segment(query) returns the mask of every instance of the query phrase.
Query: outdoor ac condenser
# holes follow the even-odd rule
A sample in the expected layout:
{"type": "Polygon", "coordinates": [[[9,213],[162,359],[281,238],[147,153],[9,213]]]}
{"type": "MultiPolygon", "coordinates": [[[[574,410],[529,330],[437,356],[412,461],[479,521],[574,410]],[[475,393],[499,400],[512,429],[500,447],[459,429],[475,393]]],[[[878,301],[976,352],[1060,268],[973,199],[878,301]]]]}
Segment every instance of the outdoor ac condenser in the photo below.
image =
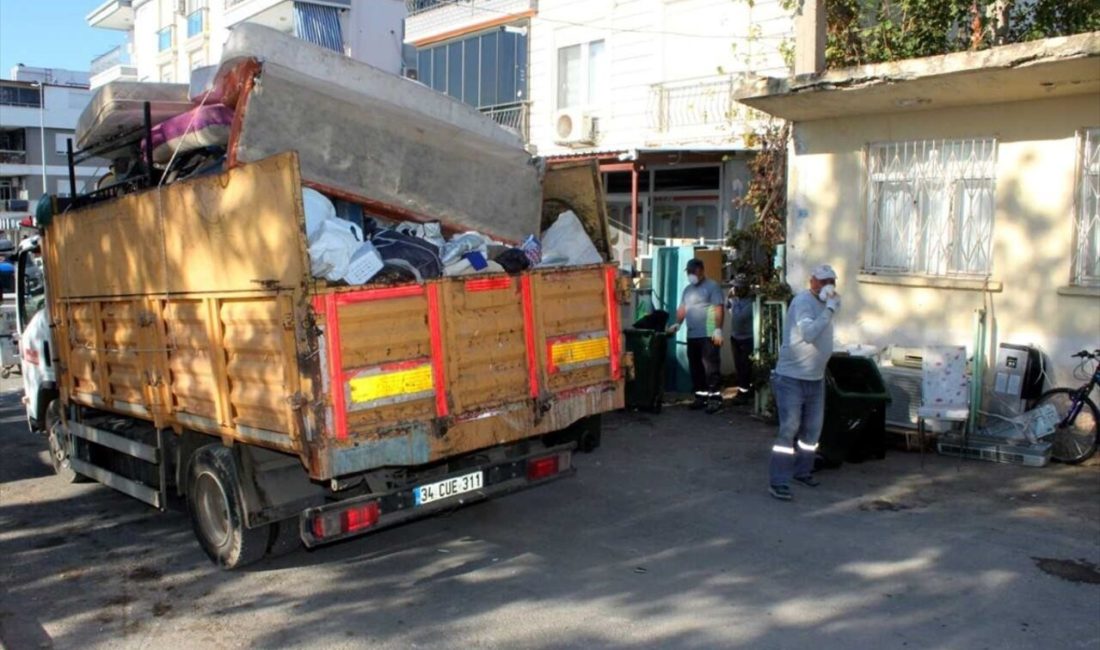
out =
{"type": "MultiPolygon", "coordinates": [[[[880,366],[879,369],[891,399],[886,411],[886,425],[902,429],[917,429],[918,411],[922,398],[922,371],[918,363],[917,368],[906,366],[880,366]]],[[[940,433],[950,430],[950,423],[928,420],[925,425],[929,432],[940,433]]]]}

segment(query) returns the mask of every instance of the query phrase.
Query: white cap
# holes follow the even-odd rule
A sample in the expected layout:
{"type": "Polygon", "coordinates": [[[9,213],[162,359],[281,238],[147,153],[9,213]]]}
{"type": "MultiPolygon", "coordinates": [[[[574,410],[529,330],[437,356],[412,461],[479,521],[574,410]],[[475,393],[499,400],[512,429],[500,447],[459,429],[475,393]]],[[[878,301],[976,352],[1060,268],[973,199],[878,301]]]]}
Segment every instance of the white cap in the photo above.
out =
{"type": "Polygon", "coordinates": [[[815,267],[812,271],[811,276],[819,280],[827,280],[831,279],[834,280],[838,277],[835,271],[829,264],[822,264],[815,267]]]}

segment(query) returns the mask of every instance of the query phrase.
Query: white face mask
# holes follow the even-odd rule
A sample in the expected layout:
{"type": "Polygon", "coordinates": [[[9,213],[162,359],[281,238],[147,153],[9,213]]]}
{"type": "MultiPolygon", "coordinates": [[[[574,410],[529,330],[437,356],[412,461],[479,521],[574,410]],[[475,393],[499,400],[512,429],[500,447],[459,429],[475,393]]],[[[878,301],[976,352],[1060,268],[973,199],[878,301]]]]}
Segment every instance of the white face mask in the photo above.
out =
{"type": "Polygon", "coordinates": [[[691,285],[697,285],[700,281],[699,277],[695,274],[688,274],[688,280],[691,285]]]}
{"type": "Polygon", "coordinates": [[[819,292],[818,296],[821,301],[827,301],[835,292],[835,285],[824,285],[819,292]]]}

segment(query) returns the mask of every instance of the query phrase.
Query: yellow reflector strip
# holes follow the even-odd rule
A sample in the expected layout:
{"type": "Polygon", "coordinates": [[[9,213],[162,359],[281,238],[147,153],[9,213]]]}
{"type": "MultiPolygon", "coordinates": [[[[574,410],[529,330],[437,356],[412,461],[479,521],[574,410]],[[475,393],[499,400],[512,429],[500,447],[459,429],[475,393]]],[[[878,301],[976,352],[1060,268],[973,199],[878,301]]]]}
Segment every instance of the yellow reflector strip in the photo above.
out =
{"type": "Polygon", "coordinates": [[[433,389],[433,381],[432,368],[430,364],[425,364],[413,368],[391,372],[354,378],[349,381],[352,402],[359,403],[368,402],[398,396],[428,392],[433,389]]]}
{"type": "Polygon", "coordinates": [[[607,336],[599,338],[582,339],[565,342],[554,343],[551,347],[551,360],[554,366],[563,366],[591,361],[610,357],[610,345],[609,340],[607,336]]]}

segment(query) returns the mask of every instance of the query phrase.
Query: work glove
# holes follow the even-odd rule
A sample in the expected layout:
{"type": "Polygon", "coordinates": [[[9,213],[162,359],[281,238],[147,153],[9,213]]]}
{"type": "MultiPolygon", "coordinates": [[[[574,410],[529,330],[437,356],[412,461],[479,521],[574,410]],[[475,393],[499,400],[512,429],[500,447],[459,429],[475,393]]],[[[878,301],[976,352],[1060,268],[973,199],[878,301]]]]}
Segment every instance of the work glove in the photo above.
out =
{"type": "Polygon", "coordinates": [[[835,313],[839,310],[841,301],[839,294],[833,294],[827,299],[826,303],[826,307],[835,313]]]}
{"type": "Polygon", "coordinates": [[[712,335],[712,343],[717,347],[721,347],[723,343],[724,338],[721,329],[715,329],[712,335]]]}
{"type": "Polygon", "coordinates": [[[674,323],[666,328],[666,332],[668,335],[672,335],[676,334],[680,326],[680,323],[674,323]]]}

